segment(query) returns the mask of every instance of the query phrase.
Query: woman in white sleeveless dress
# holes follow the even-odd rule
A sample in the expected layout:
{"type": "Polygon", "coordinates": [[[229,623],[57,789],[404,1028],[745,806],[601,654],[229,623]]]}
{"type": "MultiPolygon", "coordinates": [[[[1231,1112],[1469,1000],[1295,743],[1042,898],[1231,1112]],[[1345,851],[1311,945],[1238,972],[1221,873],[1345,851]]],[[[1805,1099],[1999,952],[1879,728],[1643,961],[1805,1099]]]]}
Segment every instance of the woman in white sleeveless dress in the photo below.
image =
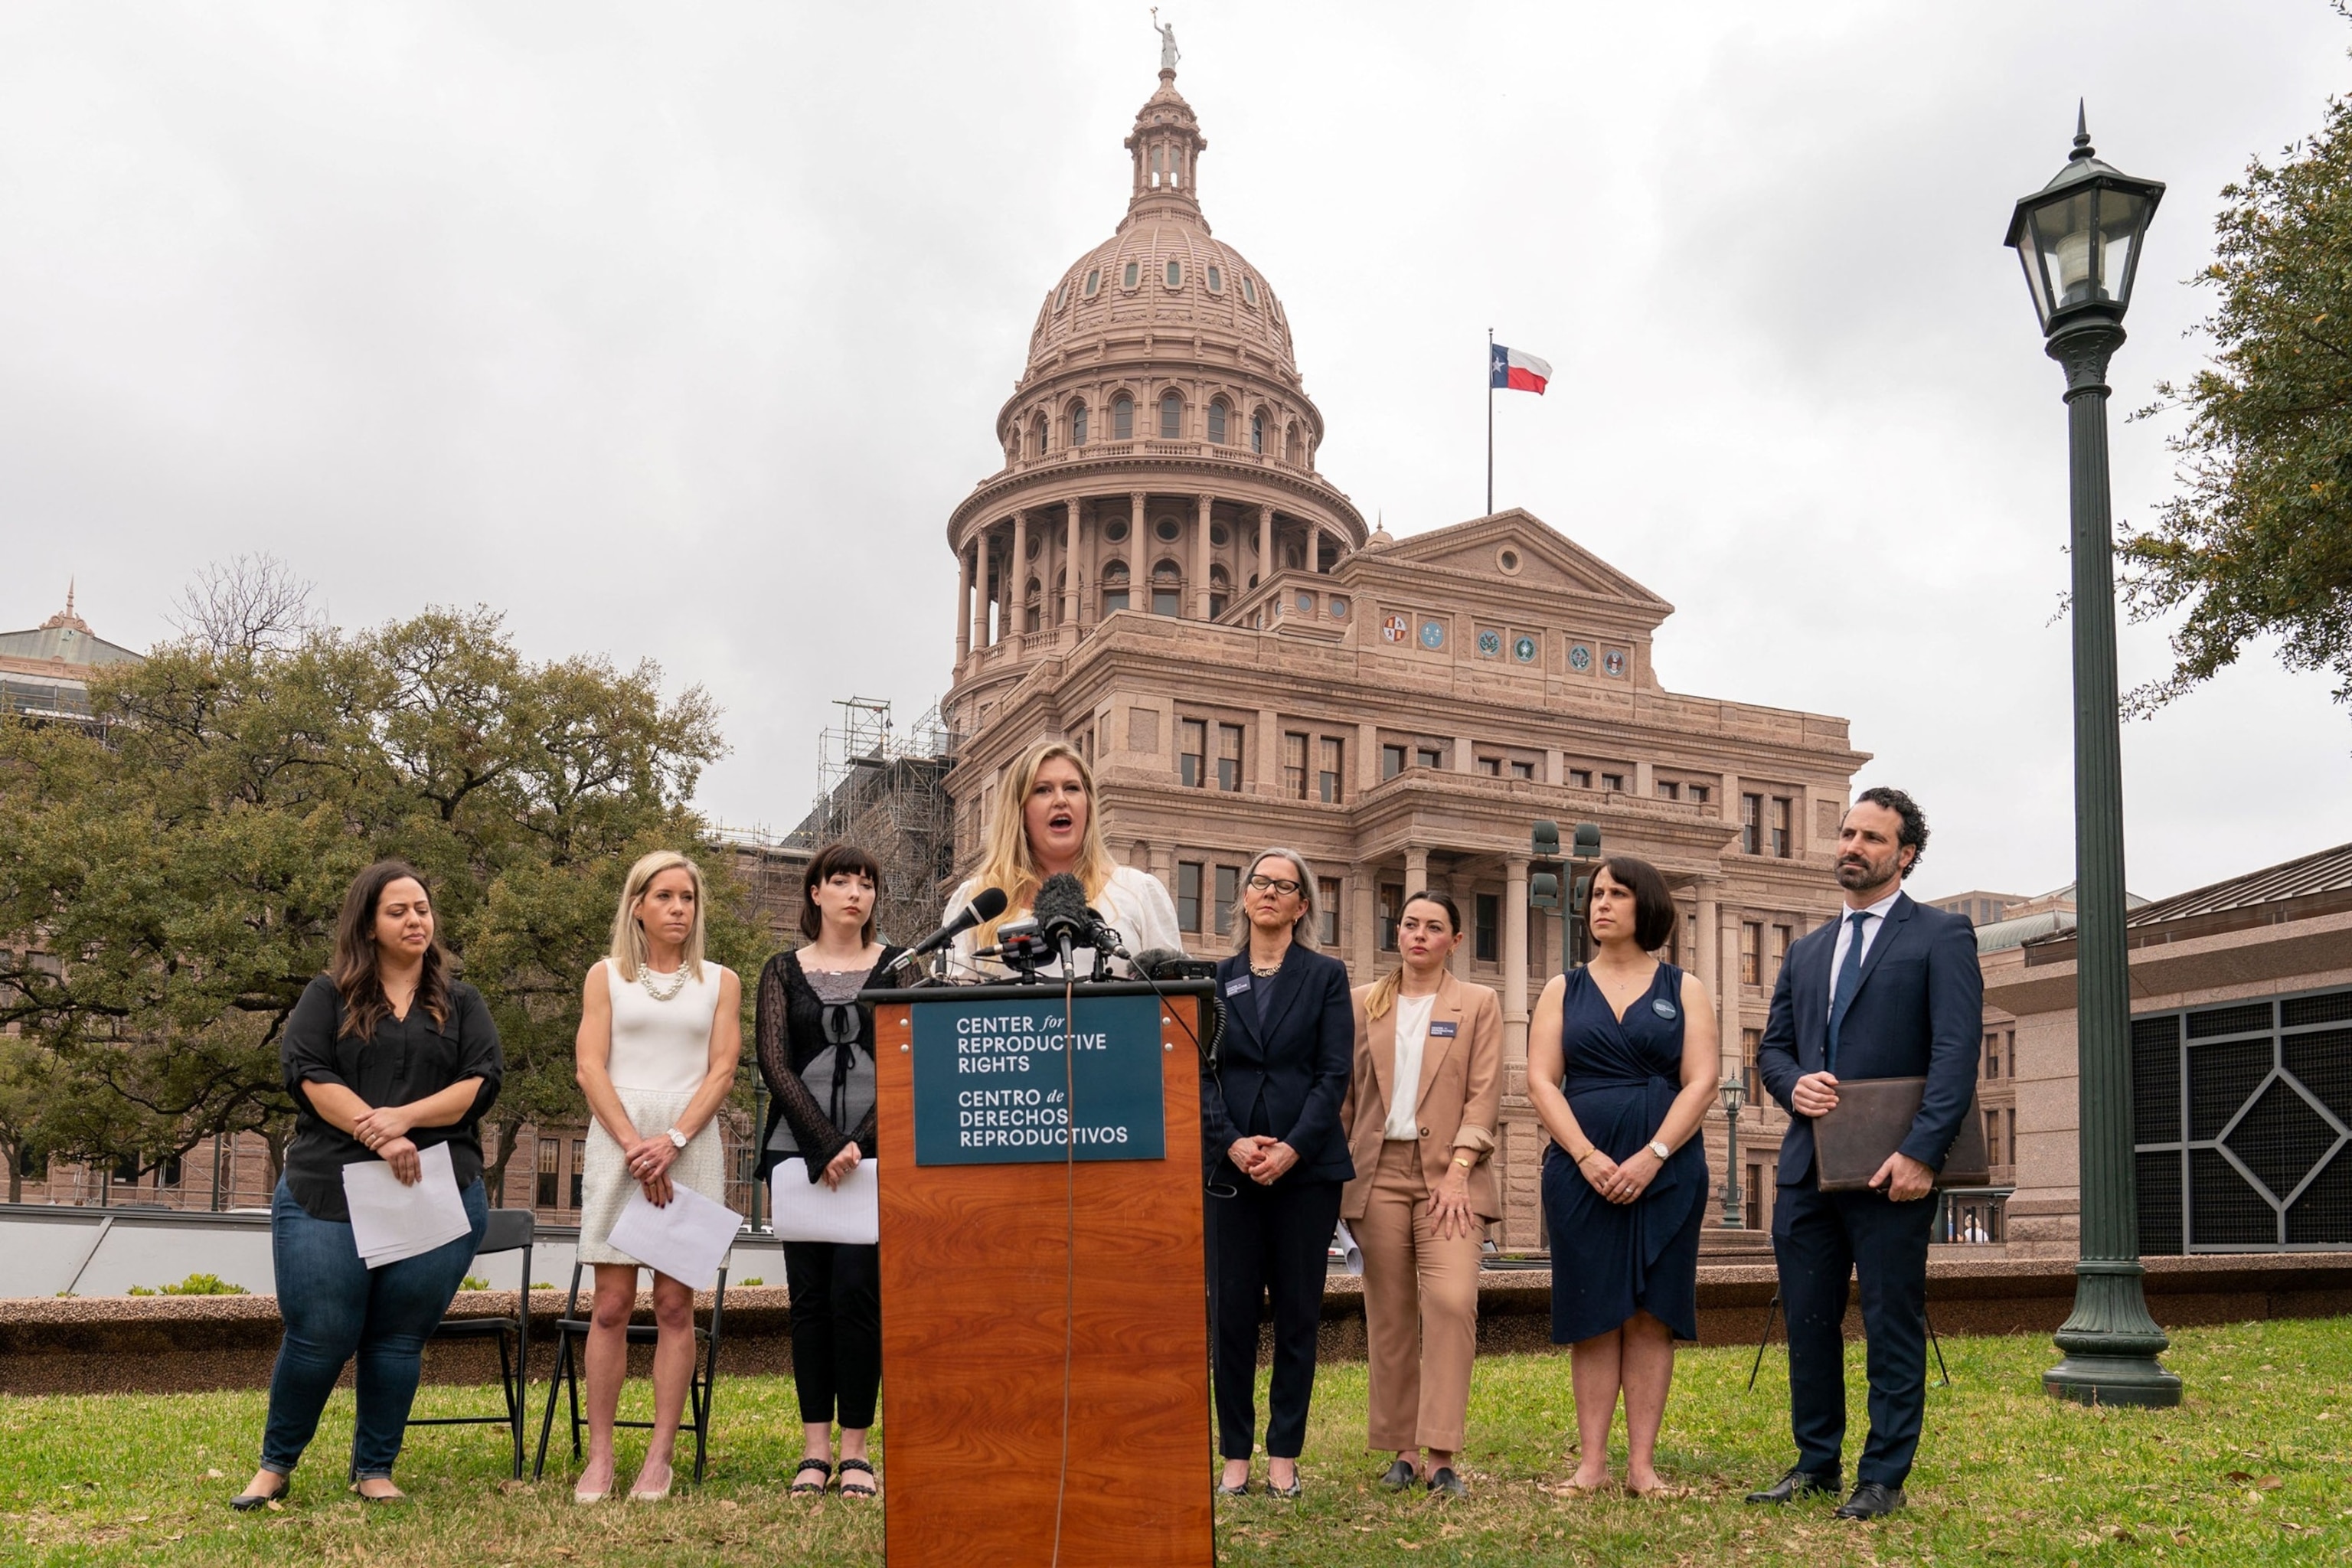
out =
{"type": "MultiPolygon", "coordinates": [[[[699,868],[684,855],[664,851],[641,858],[629,872],[616,914],[611,954],[592,969],[584,984],[575,1070],[593,1115],[583,1179],[578,1258],[596,1271],[592,1323],[583,1355],[591,1448],[573,1497],[588,1504],[608,1496],[615,1473],[613,1442],[620,1388],[626,1376],[626,1329],[634,1311],[639,1263],[609,1244],[608,1232],[635,1192],[665,1207],[679,1184],[723,1203],[724,1173],[717,1116],[732,1086],[740,1052],[740,985],[733,971],[703,961],[704,888],[699,868]]],[[[652,1362],[656,1416],[646,1456],[629,1494],[635,1500],[659,1500],[670,1489],[675,1436],[687,1398],[695,1354],[692,1285],[656,1270],[652,1294],[658,1338],[652,1362]]]]}

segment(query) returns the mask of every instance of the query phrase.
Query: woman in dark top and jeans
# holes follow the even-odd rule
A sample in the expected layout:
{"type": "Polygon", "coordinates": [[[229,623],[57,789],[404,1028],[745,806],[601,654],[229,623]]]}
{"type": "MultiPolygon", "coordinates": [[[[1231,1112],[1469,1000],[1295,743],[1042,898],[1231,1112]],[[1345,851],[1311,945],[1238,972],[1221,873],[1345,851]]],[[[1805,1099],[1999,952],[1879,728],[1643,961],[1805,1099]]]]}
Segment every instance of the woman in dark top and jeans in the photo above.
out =
{"type": "MultiPolygon", "coordinates": [[[[802,1159],[809,1180],[834,1186],[877,1150],[872,1014],[854,1000],[905,949],[877,942],[873,910],[882,887],[879,865],[863,849],[837,844],[820,851],[804,873],[802,931],[809,942],[766,963],[756,994],[755,1033],[760,1067],[773,1100],[757,1173],[763,1181],[782,1160],[802,1159]]],[[[804,1454],[790,1489],[800,1495],[822,1494],[832,1473],[832,1426],[837,1413],[841,1427],[841,1491],[845,1497],[873,1498],[879,1492],[867,1447],[880,1376],[878,1247],[864,1245],[786,1240],[782,1246],[790,1300],[793,1369],[804,1429],[804,1454]]]]}
{"type": "Polygon", "coordinates": [[[497,1033],[478,992],[450,978],[450,962],[436,940],[432,903],[417,872],[399,861],[380,861],[350,888],[339,919],[331,973],[312,980],[288,1022],[280,1050],[286,1085],[299,1115],[272,1207],[273,1265],[284,1333],[273,1373],[260,1467],[233,1508],[254,1510],[284,1494],[344,1365],[356,1355],[356,1414],[351,1466],[354,1491],[372,1502],[402,1498],[391,1479],[421,1371],[422,1351],[462,1280],[488,1223],[478,1121],[498,1095],[503,1069],[497,1033]],[[472,1232],[425,1253],[370,1269],[357,1252],[341,1179],[346,1164],[382,1159],[405,1184],[421,1180],[420,1149],[446,1143],[472,1232]]]}

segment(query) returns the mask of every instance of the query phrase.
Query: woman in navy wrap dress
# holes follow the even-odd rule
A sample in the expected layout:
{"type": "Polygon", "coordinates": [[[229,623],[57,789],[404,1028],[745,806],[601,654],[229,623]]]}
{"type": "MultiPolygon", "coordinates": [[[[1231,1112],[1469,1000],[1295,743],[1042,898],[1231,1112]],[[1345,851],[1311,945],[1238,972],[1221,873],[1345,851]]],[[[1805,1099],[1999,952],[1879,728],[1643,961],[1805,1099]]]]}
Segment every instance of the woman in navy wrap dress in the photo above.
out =
{"type": "Polygon", "coordinates": [[[1715,1093],[1719,1035],[1703,983],[1653,956],[1673,935],[1672,897],[1657,869],[1631,857],[1605,860],[1593,878],[1586,918],[1599,951],[1590,964],[1549,982],[1529,1024],[1528,1092],[1551,1140],[1543,1163],[1542,1188],[1551,1243],[1554,1342],[1570,1343],[1580,1448],[1573,1485],[1590,1490],[1606,1484],[1608,1431],[1622,1393],[1628,1433],[1627,1488],[1638,1495],[1659,1489],[1654,1450],[1671,1380],[1675,1339],[1696,1340],[1696,1268],[1709,1177],[1699,1124],[1715,1093]]]}

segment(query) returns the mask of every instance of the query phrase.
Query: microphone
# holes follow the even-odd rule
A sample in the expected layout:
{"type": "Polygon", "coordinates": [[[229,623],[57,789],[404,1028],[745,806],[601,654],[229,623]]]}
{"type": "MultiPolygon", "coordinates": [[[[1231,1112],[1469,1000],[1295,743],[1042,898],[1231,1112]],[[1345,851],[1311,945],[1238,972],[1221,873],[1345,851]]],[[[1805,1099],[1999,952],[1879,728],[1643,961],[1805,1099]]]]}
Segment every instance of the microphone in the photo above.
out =
{"type": "MultiPolygon", "coordinates": [[[[1193,959],[1180,950],[1151,948],[1134,955],[1129,961],[1139,976],[1150,983],[1165,980],[1195,980],[1213,977],[1215,966],[1212,962],[1193,959]]],[[[1200,1010],[1203,1026],[1195,1040],[1204,1065],[1213,1072],[1219,1065],[1221,1039],[1226,1025],[1226,1010],[1222,994],[1212,991],[1200,1010]]]]}
{"type": "Polygon", "coordinates": [[[1084,886],[1074,875],[1065,872],[1045,879],[1032,906],[1041,936],[1058,946],[1066,972],[1074,946],[1097,946],[1101,925],[1099,919],[1087,904],[1084,886]]]}
{"type": "Polygon", "coordinates": [[[1008,904],[1007,896],[1002,889],[992,887],[982,889],[960,912],[894,962],[894,970],[945,946],[964,931],[1003,914],[1008,904]]]}

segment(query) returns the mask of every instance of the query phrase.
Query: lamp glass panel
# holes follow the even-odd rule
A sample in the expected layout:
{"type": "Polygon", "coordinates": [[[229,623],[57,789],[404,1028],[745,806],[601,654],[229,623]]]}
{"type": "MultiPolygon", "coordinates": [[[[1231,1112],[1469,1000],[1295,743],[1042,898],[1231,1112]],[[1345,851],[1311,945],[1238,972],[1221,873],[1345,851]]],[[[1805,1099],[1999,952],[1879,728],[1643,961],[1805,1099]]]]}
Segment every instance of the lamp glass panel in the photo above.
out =
{"type": "Polygon", "coordinates": [[[2112,188],[2100,192],[2098,217],[2101,283],[2106,298],[2127,306],[2135,247],[2147,218],[2148,203],[2142,194],[2112,188]]]}
{"type": "Polygon", "coordinates": [[[2047,276],[2042,265],[2042,257],[2032,233],[2030,226],[2016,248],[2040,323],[2046,329],[2053,310],[2047,276]]]}
{"type": "Polygon", "coordinates": [[[2095,237],[2092,192],[2084,190],[2034,208],[2030,220],[2033,239],[2053,296],[2053,310],[2063,310],[2096,299],[2093,252],[2095,237]]]}

